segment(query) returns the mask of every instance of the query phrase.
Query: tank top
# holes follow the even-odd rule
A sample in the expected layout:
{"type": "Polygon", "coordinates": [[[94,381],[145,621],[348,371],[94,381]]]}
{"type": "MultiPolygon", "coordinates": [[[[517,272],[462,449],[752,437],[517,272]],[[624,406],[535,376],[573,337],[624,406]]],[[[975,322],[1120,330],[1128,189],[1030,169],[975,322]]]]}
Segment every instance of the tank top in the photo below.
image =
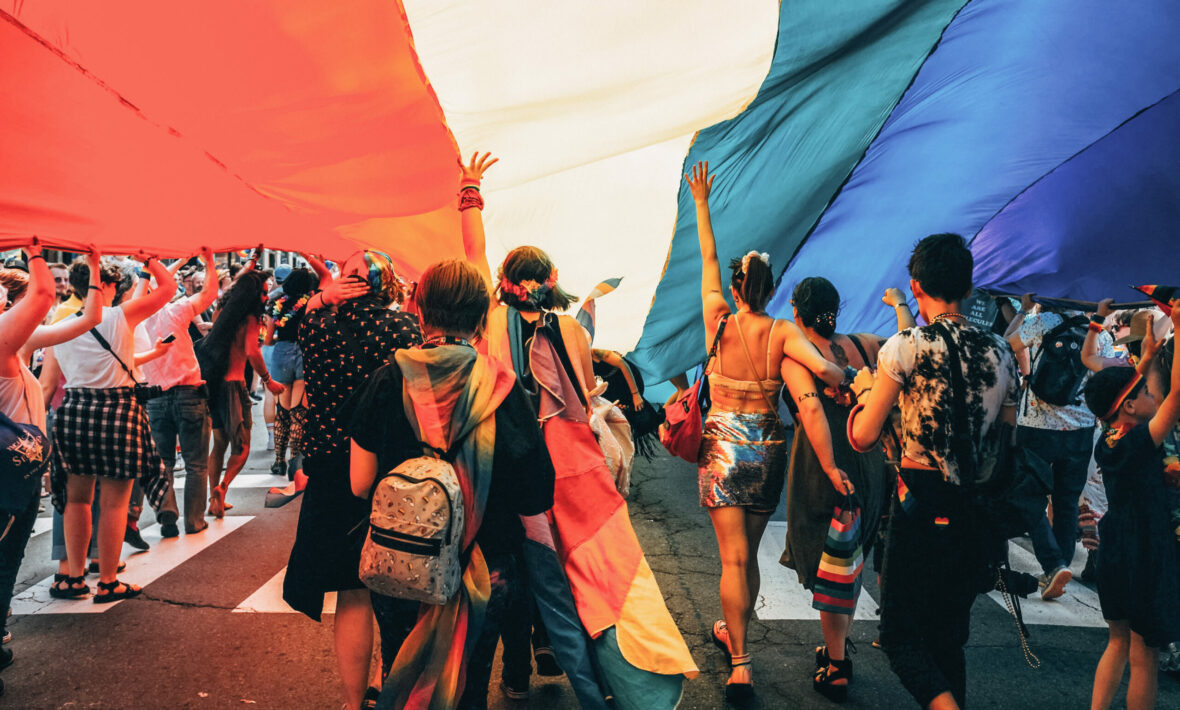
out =
{"type": "MultiPolygon", "coordinates": [[[[132,387],[135,383],[111,353],[106,351],[92,333],[86,332],[73,339],[55,346],[54,351],[69,389],[83,388],[104,389],[123,387],[132,387]]],[[[96,328],[127,367],[133,367],[135,343],[133,332],[128,325],[121,307],[105,307],[102,321],[96,328]]]]}
{"type": "Polygon", "coordinates": [[[41,388],[37,379],[22,362],[18,375],[14,377],[0,377],[0,408],[9,418],[18,423],[35,425],[44,431],[46,426],[46,412],[41,388]]]}
{"type": "MultiPolygon", "coordinates": [[[[723,348],[717,347],[716,364],[709,378],[710,389],[723,392],[730,400],[746,400],[765,403],[768,398],[773,404],[783,384],[781,378],[772,378],[768,376],[771,368],[769,346],[767,349],[765,365],[768,377],[759,381],[735,379],[721,374],[723,348]]],[[[733,320],[735,327],[741,328],[735,315],[733,320]]]]}

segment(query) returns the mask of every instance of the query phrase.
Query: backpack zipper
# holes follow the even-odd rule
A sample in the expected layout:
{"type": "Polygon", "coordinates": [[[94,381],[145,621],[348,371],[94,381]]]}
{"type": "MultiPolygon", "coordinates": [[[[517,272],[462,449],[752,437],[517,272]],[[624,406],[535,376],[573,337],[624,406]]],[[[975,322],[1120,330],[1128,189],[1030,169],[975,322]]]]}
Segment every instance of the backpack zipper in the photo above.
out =
{"type": "Polygon", "coordinates": [[[445,530],[445,543],[450,546],[451,542],[453,524],[451,521],[454,507],[446,487],[437,477],[430,477],[416,478],[403,474],[392,472],[388,475],[398,477],[409,482],[419,482],[428,481],[432,482],[439,487],[447,501],[448,511],[448,523],[445,530]]]}

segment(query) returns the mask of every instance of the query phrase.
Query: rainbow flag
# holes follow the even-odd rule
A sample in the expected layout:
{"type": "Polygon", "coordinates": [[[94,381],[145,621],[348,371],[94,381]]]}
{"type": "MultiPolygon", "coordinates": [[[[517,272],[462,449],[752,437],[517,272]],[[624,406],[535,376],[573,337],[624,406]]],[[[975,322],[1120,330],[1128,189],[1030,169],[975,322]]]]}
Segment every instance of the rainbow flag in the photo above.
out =
{"type": "Polygon", "coordinates": [[[1143,285],[1141,286],[1133,286],[1134,289],[1146,295],[1161,308],[1166,315],[1170,316],[1171,312],[1171,308],[1170,301],[1175,299],[1180,298],[1180,287],[1171,286],[1149,285],[1143,285]]]}
{"type": "Polygon", "coordinates": [[[596,329],[596,299],[615,290],[622,281],[622,277],[605,280],[596,285],[585,298],[576,316],[577,321],[585,328],[592,343],[596,329]]]}

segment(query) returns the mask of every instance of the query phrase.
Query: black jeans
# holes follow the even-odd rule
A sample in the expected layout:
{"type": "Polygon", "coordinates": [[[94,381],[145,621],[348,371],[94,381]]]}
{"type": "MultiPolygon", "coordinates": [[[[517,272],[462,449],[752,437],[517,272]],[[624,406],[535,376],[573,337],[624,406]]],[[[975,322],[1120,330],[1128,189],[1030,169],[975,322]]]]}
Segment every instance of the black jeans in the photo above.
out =
{"type": "Polygon", "coordinates": [[[528,686],[532,670],[532,653],[534,649],[552,647],[549,637],[539,613],[529,585],[526,567],[521,559],[518,569],[518,580],[519,593],[512,598],[512,606],[507,609],[501,632],[501,638],[503,645],[503,660],[502,677],[511,687],[519,688],[528,686]]]}
{"type": "Polygon", "coordinates": [[[986,583],[988,568],[962,489],[944,482],[939,471],[902,469],[902,477],[914,502],[907,512],[900,503],[895,503],[887,537],[886,568],[883,575],[881,639],[892,669],[909,692],[923,708],[943,692],[951,691],[961,708],[965,705],[966,671],[963,647],[968,640],[971,605],[986,583]]]}
{"type": "Polygon", "coordinates": [[[1018,442],[1040,456],[1051,465],[1053,476],[1051,499],[1054,513],[1052,526],[1043,511],[1039,521],[1030,528],[1029,532],[1035,555],[1044,572],[1048,574],[1060,566],[1068,567],[1072,561],[1076,547],[1078,504],[1087,479],[1088,469],[1094,446],[1094,427],[1069,431],[1057,431],[1021,426],[1018,431],[1018,442]]]}
{"type": "MultiPolygon", "coordinates": [[[[0,614],[5,614],[10,605],[20,566],[37,517],[40,503],[40,484],[37,490],[31,497],[25,509],[14,516],[8,532],[0,542],[0,614]]],[[[7,522],[6,516],[0,516],[0,530],[7,522]]],[[[7,624],[0,618],[0,628],[7,624]]]]}

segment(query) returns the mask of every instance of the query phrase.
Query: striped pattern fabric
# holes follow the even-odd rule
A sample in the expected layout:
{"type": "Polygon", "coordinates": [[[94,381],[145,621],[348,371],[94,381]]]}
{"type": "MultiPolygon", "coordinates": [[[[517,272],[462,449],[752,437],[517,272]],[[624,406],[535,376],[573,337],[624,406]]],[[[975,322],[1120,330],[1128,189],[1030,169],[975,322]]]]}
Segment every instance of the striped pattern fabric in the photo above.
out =
{"type": "Polygon", "coordinates": [[[424,605],[415,626],[397,654],[378,707],[425,710],[448,710],[455,707],[463,693],[469,645],[479,637],[491,591],[490,573],[481,550],[473,541],[481,525],[491,480],[495,446],[495,411],[514,386],[515,374],[492,359],[461,345],[426,349],[398,349],[394,360],[404,376],[403,400],[406,414],[416,435],[423,442],[444,452],[465,436],[453,463],[462,491],[467,524],[463,542],[471,551],[458,593],[445,605],[424,605]]]}
{"type": "Polygon", "coordinates": [[[862,585],[860,577],[863,569],[863,558],[861,540],[861,510],[850,503],[834,508],[832,519],[822,553],[813,596],[812,607],[818,610],[849,615],[853,614],[862,585]]]}

